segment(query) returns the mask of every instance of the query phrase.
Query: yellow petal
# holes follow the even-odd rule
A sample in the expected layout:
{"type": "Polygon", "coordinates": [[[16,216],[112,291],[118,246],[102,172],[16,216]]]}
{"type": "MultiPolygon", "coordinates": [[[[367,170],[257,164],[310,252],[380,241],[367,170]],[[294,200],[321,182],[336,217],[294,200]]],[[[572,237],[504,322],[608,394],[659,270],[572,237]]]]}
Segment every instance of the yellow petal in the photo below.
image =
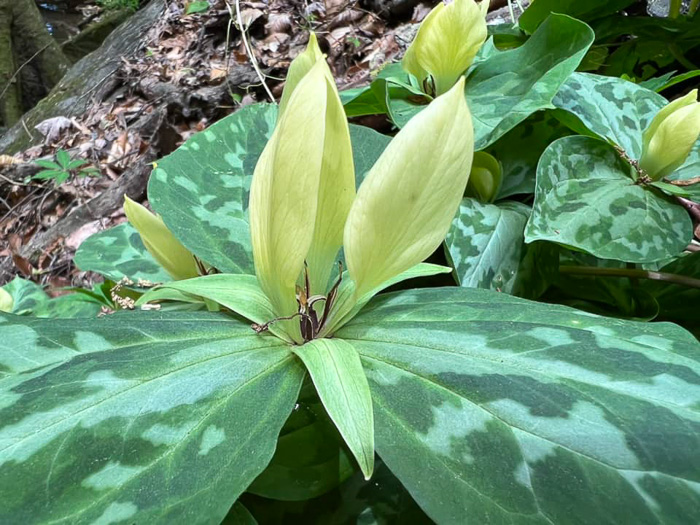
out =
{"type": "Polygon", "coordinates": [[[159,264],[176,280],[186,279],[198,276],[197,265],[193,255],[178,241],[168,229],[161,218],[125,195],[124,211],[129,222],[139,233],[145,247],[159,264]]]}
{"type": "Polygon", "coordinates": [[[676,111],[682,108],[693,104],[697,102],[698,89],[693,90],[683,97],[677,99],[668,104],[657,113],[648,127],[643,133],[643,150],[647,149],[652,138],[663,121],[676,111]]]}
{"type": "Polygon", "coordinates": [[[484,203],[493,202],[500,188],[502,176],[502,169],[500,163],[491,155],[485,152],[481,151],[475,153],[466,192],[467,195],[475,198],[484,203]]]}
{"type": "MultiPolygon", "coordinates": [[[[313,68],[303,77],[288,100],[286,109],[280,116],[272,137],[266,146],[256,166],[250,192],[249,212],[253,252],[257,276],[261,287],[270,300],[278,316],[288,316],[296,313],[295,287],[313,239],[321,172],[323,163],[323,147],[326,130],[326,112],[328,89],[323,60],[319,60],[313,68]]],[[[298,321],[292,337],[298,341],[298,321]]],[[[287,327],[295,326],[288,322],[287,327]]]]}
{"type": "Polygon", "coordinates": [[[658,180],[669,175],[683,164],[700,136],[700,103],[695,100],[697,96],[697,89],[688,95],[671,103],[659,112],[645,134],[643,151],[639,166],[654,180],[658,180]]]}
{"type": "Polygon", "coordinates": [[[418,78],[421,70],[432,76],[436,95],[440,95],[450,89],[461,75],[468,69],[487,37],[487,29],[485,15],[488,8],[488,0],[483,1],[480,6],[473,0],[457,0],[445,6],[439,4],[423,22],[415,39],[407,52],[408,58],[403,66],[418,78]]]}
{"type": "Polygon", "coordinates": [[[354,167],[348,122],[333,79],[328,69],[326,79],[327,92],[326,125],[323,146],[323,157],[317,201],[317,211],[313,239],[307,257],[312,294],[326,295],[329,278],[339,250],[342,245],[345,222],[355,197],[355,184],[354,167]]]}
{"type": "Polygon", "coordinates": [[[323,55],[319,47],[315,34],[311,32],[309,37],[309,41],[306,49],[293,60],[288,70],[282,95],[279,105],[279,116],[283,113],[294,90],[302,79],[313,67],[323,55]]]}
{"type": "Polygon", "coordinates": [[[462,198],[471,168],[474,143],[474,136],[471,116],[464,97],[464,79],[460,79],[453,89],[436,99],[404,127],[391,142],[371,170],[360,188],[347,220],[344,237],[344,248],[350,276],[357,284],[357,297],[361,296],[378,285],[419,263],[431,254],[442,242],[462,198]]]}
{"type": "Polygon", "coordinates": [[[438,15],[446,6],[441,0],[438,5],[430,11],[421,24],[412,43],[408,48],[402,60],[402,68],[414,76],[415,76],[422,86],[429,73],[424,69],[420,63],[417,50],[426,44],[422,43],[425,40],[428,29],[438,15]]]}
{"type": "Polygon", "coordinates": [[[14,301],[12,296],[7,291],[0,287],[0,312],[11,312],[14,305],[14,301]]]}

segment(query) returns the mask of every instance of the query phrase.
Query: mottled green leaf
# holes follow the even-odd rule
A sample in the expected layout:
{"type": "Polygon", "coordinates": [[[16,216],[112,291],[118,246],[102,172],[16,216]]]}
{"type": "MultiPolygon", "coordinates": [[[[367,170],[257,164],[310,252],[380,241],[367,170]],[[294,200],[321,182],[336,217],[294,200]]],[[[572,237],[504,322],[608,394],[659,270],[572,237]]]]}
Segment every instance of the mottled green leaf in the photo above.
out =
{"type": "Polygon", "coordinates": [[[288,501],[303,501],[318,497],[337,487],[357,470],[351,453],[344,444],[341,436],[321,403],[311,380],[307,377],[296,405],[280,433],[275,453],[270,463],[246,491],[267,498],[288,501]]]}
{"type": "Polygon", "coordinates": [[[309,372],[321,400],[323,404],[358,463],[367,480],[371,477],[374,469],[374,428],[371,395],[359,356],[352,346],[342,340],[326,339],[317,339],[300,346],[294,346],[293,351],[303,362],[309,372]]]}
{"type": "MultiPolygon", "coordinates": [[[[257,104],[243,108],[192,137],[176,151],[159,161],[150,178],[148,191],[150,203],[176,237],[193,253],[222,272],[250,274],[254,273],[247,211],[250,185],[257,160],[273,131],[277,115],[277,105],[257,104]]],[[[367,128],[351,125],[350,130],[358,176],[362,176],[379,156],[390,139],[367,128]]]]}
{"type": "Polygon", "coordinates": [[[52,298],[46,293],[42,287],[32,281],[17,277],[1,288],[6,291],[13,297],[13,308],[11,313],[18,315],[29,315],[44,318],[61,318],[94,317],[98,314],[103,303],[94,298],[87,295],[73,293],[52,298]]]}
{"type": "Polygon", "coordinates": [[[129,223],[125,223],[92,235],[81,244],[75,255],[74,262],[81,270],[99,273],[112,280],[118,281],[125,277],[135,281],[144,280],[156,283],[170,281],[171,277],[167,273],[153,258],[144,246],[139,234],[129,223]]]}
{"type": "Polygon", "coordinates": [[[574,119],[563,117],[562,121],[576,131],[583,134],[587,131],[610,141],[624,149],[630,157],[637,159],[641,158],[642,134],[655,115],[666,103],[664,97],[650,90],[620,78],[608,77],[586,73],[573,73],[561,88],[554,100],[555,106],[573,115],[574,119]]]}
{"type": "MultiPolygon", "coordinates": [[[[466,92],[468,103],[474,120],[476,150],[484,149],[536,111],[552,106],[552,100],[562,84],[577,67],[594,39],[593,31],[584,23],[563,15],[551,15],[525,44],[515,49],[495,53],[475,67],[467,79],[466,92]]],[[[402,126],[426,106],[417,104],[410,99],[392,99],[390,109],[392,118],[397,125],[402,126]]]]}
{"type": "Polygon", "coordinates": [[[246,324],[222,314],[183,314],[148,312],[130,312],[93,320],[67,320],[59,323],[6,316],[0,317],[0,341],[22,337],[26,344],[1,349],[2,360],[13,359],[22,367],[36,354],[34,370],[0,379],[0,523],[150,523],[219,523],[241,492],[260,473],[273,455],[277,436],[298,395],[304,370],[285,345],[275,337],[255,335],[246,324]],[[48,354],[64,358],[49,365],[48,354]]]}
{"type": "Polygon", "coordinates": [[[503,169],[503,181],[497,198],[501,199],[517,194],[534,193],[536,176],[536,168],[541,155],[549,144],[556,139],[569,134],[568,130],[554,118],[549,111],[536,113],[507,133],[486,150],[499,161],[503,169]]]}
{"type": "Polygon", "coordinates": [[[374,404],[377,452],[431,518],[440,524],[485,523],[628,523],[632,515],[635,524],[696,523],[700,518],[700,345],[692,335],[673,325],[630,322],[600,317],[557,305],[537,303],[489,291],[459,288],[399,292],[379,297],[336,335],[352,344],[360,354],[368,376],[374,404]]]}
{"type": "Polygon", "coordinates": [[[638,263],[658,261],[678,254],[683,251],[692,237],[692,224],[686,211],[657,190],[635,184],[630,175],[631,167],[619,157],[613,147],[601,140],[589,137],[575,136],[558,139],[544,153],[538,166],[535,199],[532,213],[525,231],[527,242],[546,240],[583,250],[598,257],[638,263]]]}
{"type": "Polygon", "coordinates": [[[7,292],[13,297],[13,308],[11,313],[18,315],[28,314],[46,305],[50,298],[43,289],[42,287],[32,281],[16,277],[14,279],[2,287],[7,292]]]}
{"type": "Polygon", "coordinates": [[[541,277],[546,267],[555,269],[557,262],[551,249],[545,251],[543,243],[524,245],[524,230],[531,210],[521,203],[504,201],[494,204],[485,204],[470,198],[464,198],[446,238],[446,245],[459,282],[462,286],[489,289],[512,294],[536,298],[547,286],[541,277]]]}

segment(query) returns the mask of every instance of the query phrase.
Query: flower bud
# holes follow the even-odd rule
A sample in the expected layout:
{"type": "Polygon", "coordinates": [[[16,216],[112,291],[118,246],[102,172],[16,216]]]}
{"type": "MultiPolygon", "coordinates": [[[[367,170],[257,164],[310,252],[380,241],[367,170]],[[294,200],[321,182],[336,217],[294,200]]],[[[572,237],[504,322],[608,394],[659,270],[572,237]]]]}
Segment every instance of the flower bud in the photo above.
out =
{"type": "Polygon", "coordinates": [[[199,273],[195,258],[173,235],[159,216],[153,213],[140,204],[125,196],[124,211],[130,224],[138,231],[145,247],[154,258],[167,272],[175,281],[197,277],[199,273]]]}
{"type": "MultiPolygon", "coordinates": [[[[251,187],[249,211],[254,260],[259,283],[279,317],[289,317],[297,312],[296,285],[307,262],[311,293],[325,295],[331,271],[342,242],[344,224],[355,194],[354,169],[348,123],[329,69],[322,55],[296,84],[290,83],[284,88],[294,90],[284,101],[276,127],[256,166],[251,187]]],[[[291,338],[299,342],[298,323],[285,322],[284,326],[291,338]]],[[[306,61],[308,57],[302,55],[301,60],[306,61]]],[[[302,71],[303,63],[296,71],[302,71]]]]}
{"type": "Polygon", "coordinates": [[[467,196],[473,197],[484,203],[489,203],[494,201],[500,188],[502,177],[502,168],[498,160],[488,153],[481,151],[482,152],[475,152],[466,192],[467,196]]]}
{"type": "Polygon", "coordinates": [[[434,100],[405,126],[389,144],[362,183],[345,225],[344,248],[350,276],[356,283],[356,297],[360,297],[382,283],[421,262],[437,248],[444,239],[464,193],[471,168],[474,144],[474,134],[471,116],[464,95],[464,79],[460,79],[450,91],[434,100]]]}
{"type": "Polygon", "coordinates": [[[659,180],[669,175],[685,162],[700,134],[700,104],[697,100],[698,91],[696,88],[685,96],[670,103],[659,111],[643,134],[643,148],[639,166],[653,180],[659,180]]]}
{"type": "Polygon", "coordinates": [[[404,69],[416,77],[425,88],[427,79],[432,78],[434,94],[441,95],[450,89],[471,65],[478,51],[487,37],[487,27],[485,17],[488,10],[489,0],[483,0],[479,6],[472,0],[455,0],[449,4],[440,3],[432,10],[422,23],[414,40],[406,52],[402,62],[404,69]]]}
{"type": "Polygon", "coordinates": [[[11,312],[14,305],[14,301],[12,296],[7,291],[0,287],[0,312],[11,312]]]}

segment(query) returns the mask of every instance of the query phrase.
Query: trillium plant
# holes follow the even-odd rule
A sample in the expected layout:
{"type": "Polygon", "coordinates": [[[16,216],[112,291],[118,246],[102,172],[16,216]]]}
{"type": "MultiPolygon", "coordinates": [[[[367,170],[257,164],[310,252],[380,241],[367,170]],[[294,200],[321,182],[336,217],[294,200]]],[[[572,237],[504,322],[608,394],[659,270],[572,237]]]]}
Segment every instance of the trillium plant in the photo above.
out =
{"type": "Polygon", "coordinates": [[[340,93],[314,35],[290,66],[279,105],[247,105],[198,134],[155,165],[148,185],[149,208],[126,198],[126,223],[88,238],[75,256],[78,267],[104,274],[110,294],[83,293],[113,312],[51,319],[30,316],[28,287],[15,280],[0,292],[0,523],[437,523],[442,524],[697,523],[700,519],[700,345],[694,335],[671,322],[641,322],[678,314],[669,303],[698,301],[697,253],[685,253],[694,229],[683,203],[692,202],[700,126],[696,90],[672,102],[630,81],[575,72],[594,39],[589,26],[565,15],[550,15],[518,48],[499,50],[485,30],[486,1],[456,0],[429,13],[402,63],[388,66],[368,87],[340,93]],[[348,115],[385,114],[397,131],[390,137],[348,122],[348,115]],[[633,297],[618,316],[596,315],[620,297],[633,297]]]}

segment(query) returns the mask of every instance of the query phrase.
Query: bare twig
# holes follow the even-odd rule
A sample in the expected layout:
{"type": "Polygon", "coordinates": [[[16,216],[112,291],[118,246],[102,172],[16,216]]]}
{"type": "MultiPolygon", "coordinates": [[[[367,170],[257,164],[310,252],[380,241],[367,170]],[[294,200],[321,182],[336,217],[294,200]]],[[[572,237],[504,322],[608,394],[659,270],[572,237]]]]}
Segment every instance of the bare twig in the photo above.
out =
{"type": "MultiPolygon", "coordinates": [[[[247,54],[256,73],[272,103],[276,103],[274,96],[266,83],[265,77],[259,67],[255,56],[246,35],[247,27],[244,27],[243,21],[240,8],[240,0],[235,0],[236,18],[238,27],[241,33],[241,37],[247,54]]],[[[226,4],[229,11],[230,16],[233,17],[233,13],[231,9],[231,5],[227,2],[226,4]]]]}
{"type": "Polygon", "coordinates": [[[596,276],[623,277],[653,280],[666,282],[678,285],[700,289],[700,279],[693,278],[683,275],[637,269],[619,268],[607,268],[576,266],[559,266],[559,272],[563,274],[596,276]]]}

